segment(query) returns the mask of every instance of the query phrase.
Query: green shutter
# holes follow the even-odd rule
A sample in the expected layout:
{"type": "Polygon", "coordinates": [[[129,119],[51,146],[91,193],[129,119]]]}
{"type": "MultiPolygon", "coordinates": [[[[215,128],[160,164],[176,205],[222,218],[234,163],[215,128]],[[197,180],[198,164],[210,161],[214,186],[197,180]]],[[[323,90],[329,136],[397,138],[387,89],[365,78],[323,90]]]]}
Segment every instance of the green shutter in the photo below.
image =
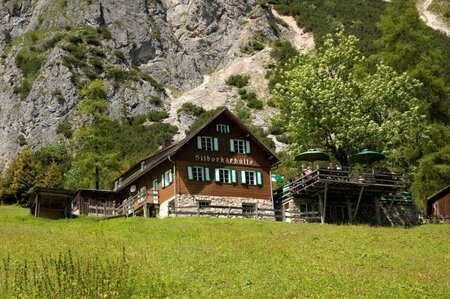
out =
{"type": "Polygon", "coordinates": [[[257,171],[259,172],[256,172],[256,181],[257,185],[262,185],[262,176],[261,172],[257,171]]]}
{"type": "Polygon", "coordinates": [[[235,152],[234,143],[234,139],[230,139],[230,150],[231,152],[235,152]]]}
{"type": "Polygon", "coordinates": [[[248,141],[245,141],[245,152],[246,154],[250,154],[251,153],[250,146],[250,141],[246,140],[248,141]]]}
{"type": "Polygon", "coordinates": [[[188,174],[188,178],[189,180],[193,180],[193,178],[192,167],[190,166],[188,166],[187,169],[188,174]]]}
{"type": "Polygon", "coordinates": [[[220,169],[215,169],[215,180],[216,182],[220,182],[220,169]]]}
{"type": "Polygon", "coordinates": [[[197,149],[202,149],[202,147],[201,136],[197,136],[197,149]]]}
{"type": "Polygon", "coordinates": [[[219,149],[218,138],[213,138],[213,147],[214,151],[219,151],[219,149]]]}
{"type": "Polygon", "coordinates": [[[163,173],[161,179],[162,185],[163,190],[166,186],[166,183],[165,176],[163,173]]]}
{"type": "Polygon", "coordinates": [[[210,181],[210,172],[209,168],[205,167],[204,170],[204,175],[205,181],[210,181]]]}
{"type": "Polygon", "coordinates": [[[230,126],[228,125],[226,125],[226,133],[230,133],[230,126]]]}
{"type": "Polygon", "coordinates": [[[168,185],[170,185],[173,181],[173,179],[172,170],[169,170],[168,173],[168,185]]]}
{"type": "Polygon", "coordinates": [[[216,124],[216,132],[220,132],[220,125],[218,124],[216,124]]]}
{"type": "Polygon", "coordinates": [[[240,170],[241,183],[243,184],[247,184],[246,179],[246,174],[245,176],[246,171],[242,170],[241,172],[240,170]]]}
{"type": "Polygon", "coordinates": [[[231,170],[231,181],[232,183],[236,183],[237,182],[236,177],[236,172],[235,170],[231,170]]]}

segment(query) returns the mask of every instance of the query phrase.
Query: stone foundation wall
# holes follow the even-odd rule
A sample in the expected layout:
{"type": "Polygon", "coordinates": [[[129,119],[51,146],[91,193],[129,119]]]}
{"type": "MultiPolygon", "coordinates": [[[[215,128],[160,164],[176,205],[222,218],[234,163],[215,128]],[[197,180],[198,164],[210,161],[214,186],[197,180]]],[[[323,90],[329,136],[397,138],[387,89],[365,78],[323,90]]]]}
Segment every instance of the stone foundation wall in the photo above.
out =
{"type": "MultiPolygon", "coordinates": [[[[176,211],[183,212],[190,212],[194,215],[175,215],[178,217],[196,217],[200,212],[200,216],[224,218],[254,218],[271,220],[275,220],[272,201],[268,200],[236,197],[224,197],[212,196],[192,195],[182,194],[177,197],[176,211]],[[252,203],[256,204],[256,209],[251,213],[243,213],[242,209],[231,209],[235,207],[241,208],[243,203],[252,203]],[[212,206],[223,206],[229,208],[213,208],[205,207],[198,209],[197,205],[199,201],[209,201],[212,206]],[[260,209],[269,209],[273,211],[265,211],[260,209]],[[213,213],[216,215],[208,215],[208,213],[213,213]],[[231,215],[233,214],[239,214],[237,215],[231,215]]],[[[170,216],[174,216],[172,213],[170,216]]]]}

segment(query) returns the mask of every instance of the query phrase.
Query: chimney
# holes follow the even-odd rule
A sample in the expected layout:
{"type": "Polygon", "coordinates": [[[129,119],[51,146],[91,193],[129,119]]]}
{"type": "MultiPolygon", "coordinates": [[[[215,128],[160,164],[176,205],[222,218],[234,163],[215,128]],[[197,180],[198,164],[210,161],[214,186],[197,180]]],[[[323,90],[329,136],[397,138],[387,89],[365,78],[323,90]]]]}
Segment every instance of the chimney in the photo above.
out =
{"type": "Polygon", "coordinates": [[[162,148],[166,148],[170,146],[172,143],[172,139],[168,137],[165,137],[163,141],[163,143],[162,148]]]}

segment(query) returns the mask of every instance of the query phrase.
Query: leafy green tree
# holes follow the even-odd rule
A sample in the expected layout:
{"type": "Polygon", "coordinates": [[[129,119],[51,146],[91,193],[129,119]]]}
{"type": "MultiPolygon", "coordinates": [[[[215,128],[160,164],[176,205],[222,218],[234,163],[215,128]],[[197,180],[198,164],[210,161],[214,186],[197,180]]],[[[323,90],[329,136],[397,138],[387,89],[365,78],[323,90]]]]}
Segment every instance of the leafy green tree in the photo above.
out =
{"type": "Polygon", "coordinates": [[[59,168],[57,163],[54,160],[49,166],[43,177],[42,182],[42,187],[49,188],[62,188],[63,184],[62,175],[59,168]]]}
{"type": "Polygon", "coordinates": [[[423,99],[428,105],[429,116],[431,120],[443,121],[448,123],[450,120],[450,90],[445,78],[445,73],[442,64],[444,59],[441,52],[431,42],[432,36],[429,29],[419,19],[414,0],[396,0],[387,4],[387,13],[381,17],[377,26],[383,35],[375,41],[378,52],[374,57],[392,67],[399,72],[407,72],[410,76],[419,80],[423,85],[417,91],[418,98],[423,99]]]}
{"type": "Polygon", "coordinates": [[[40,165],[36,160],[32,151],[28,148],[25,148],[20,154],[15,161],[13,161],[6,173],[4,180],[3,191],[3,197],[9,199],[8,201],[13,201],[10,203],[17,203],[23,206],[27,206],[32,195],[36,187],[40,170],[40,165]]]}
{"type": "Polygon", "coordinates": [[[436,152],[426,155],[419,161],[419,165],[416,173],[414,177],[414,181],[411,187],[416,203],[420,208],[424,209],[423,198],[432,194],[440,190],[448,185],[450,181],[450,145],[447,145],[436,152]]]}
{"type": "Polygon", "coordinates": [[[78,115],[86,119],[85,124],[75,131],[72,143],[72,150],[74,154],[74,158],[71,169],[68,173],[66,183],[66,187],[74,189],[79,187],[96,188],[107,188],[111,180],[116,176],[119,165],[118,158],[119,154],[115,149],[114,144],[119,141],[114,139],[110,133],[114,123],[110,117],[105,113],[108,106],[106,99],[106,91],[101,80],[95,80],[85,87],[82,91],[83,98],[80,102],[77,111],[78,115]]]}
{"type": "Polygon", "coordinates": [[[325,148],[332,153],[341,164],[347,165],[349,156],[364,148],[382,151],[391,151],[412,139],[422,121],[421,108],[419,101],[414,95],[419,83],[405,74],[398,75],[392,68],[379,63],[372,74],[363,73],[361,66],[365,60],[356,47],[357,39],[353,36],[347,36],[341,26],[334,37],[328,34],[323,46],[316,55],[301,55],[290,61],[286,71],[282,73],[284,81],[276,85],[275,100],[281,112],[274,120],[274,124],[281,126],[287,130],[293,142],[293,150],[298,151],[313,147],[325,148]]]}

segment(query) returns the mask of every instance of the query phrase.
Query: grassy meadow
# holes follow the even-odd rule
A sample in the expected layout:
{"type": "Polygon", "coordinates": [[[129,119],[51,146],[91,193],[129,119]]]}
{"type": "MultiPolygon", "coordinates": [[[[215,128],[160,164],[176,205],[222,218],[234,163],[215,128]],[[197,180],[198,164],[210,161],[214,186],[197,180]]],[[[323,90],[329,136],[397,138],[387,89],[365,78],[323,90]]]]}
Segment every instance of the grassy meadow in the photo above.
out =
{"type": "Polygon", "coordinates": [[[366,226],[346,226],[311,224],[293,224],[252,220],[191,218],[150,219],[138,218],[102,220],[84,218],[63,220],[36,219],[28,215],[28,210],[12,206],[0,206],[0,298],[217,298],[221,297],[236,298],[332,298],[336,297],[367,298],[450,298],[450,225],[426,225],[410,228],[378,228],[366,226]]]}

